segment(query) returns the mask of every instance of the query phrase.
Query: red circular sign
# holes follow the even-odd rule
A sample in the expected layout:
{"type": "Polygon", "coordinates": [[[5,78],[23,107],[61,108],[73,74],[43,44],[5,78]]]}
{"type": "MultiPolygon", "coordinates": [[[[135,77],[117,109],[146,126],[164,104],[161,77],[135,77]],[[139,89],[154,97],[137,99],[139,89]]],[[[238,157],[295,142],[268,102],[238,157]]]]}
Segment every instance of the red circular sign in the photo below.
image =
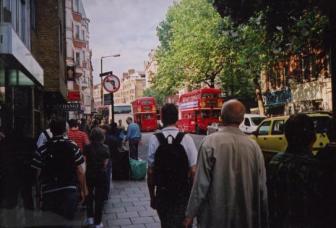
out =
{"type": "Polygon", "coordinates": [[[103,81],[103,86],[105,90],[111,93],[118,91],[120,87],[120,81],[118,77],[114,75],[111,74],[111,75],[106,76],[103,81]]]}

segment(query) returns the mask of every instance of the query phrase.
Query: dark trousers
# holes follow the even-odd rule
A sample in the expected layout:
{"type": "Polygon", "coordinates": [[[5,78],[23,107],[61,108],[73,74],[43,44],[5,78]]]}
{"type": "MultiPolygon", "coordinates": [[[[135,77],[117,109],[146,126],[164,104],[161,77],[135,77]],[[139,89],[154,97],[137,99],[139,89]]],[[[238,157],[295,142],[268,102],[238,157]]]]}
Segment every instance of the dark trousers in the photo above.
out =
{"type": "Polygon", "coordinates": [[[189,195],[188,193],[174,196],[164,191],[162,191],[158,190],[156,194],[156,206],[161,225],[162,228],[183,228],[183,221],[185,217],[185,213],[188,201],[189,195]]]}
{"type": "Polygon", "coordinates": [[[138,145],[140,140],[138,139],[129,139],[129,143],[130,157],[133,159],[138,160],[138,145]]]}
{"type": "Polygon", "coordinates": [[[105,200],[108,200],[109,199],[110,187],[111,182],[112,170],[112,161],[110,160],[109,159],[108,164],[106,170],[107,185],[106,188],[107,188],[105,196],[105,200]]]}
{"type": "Polygon", "coordinates": [[[68,220],[73,220],[74,218],[77,207],[77,205],[79,201],[79,194],[77,189],[64,189],[59,191],[43,194],[43,203],[42,210],[45,211],[49,211],[59,215],[68,220]]]}
{"type": "Polygon", "coordinates": [[[102,216],[104,203],[107,192],[107,178],[106,180],[107,173],[105,172],[96,175],[96,178],[91,178],[87,180],[88,189],[87,206],[87,217],[94,217],[94,221],[96,225],[100,224],[102,220],[102,216]]]}

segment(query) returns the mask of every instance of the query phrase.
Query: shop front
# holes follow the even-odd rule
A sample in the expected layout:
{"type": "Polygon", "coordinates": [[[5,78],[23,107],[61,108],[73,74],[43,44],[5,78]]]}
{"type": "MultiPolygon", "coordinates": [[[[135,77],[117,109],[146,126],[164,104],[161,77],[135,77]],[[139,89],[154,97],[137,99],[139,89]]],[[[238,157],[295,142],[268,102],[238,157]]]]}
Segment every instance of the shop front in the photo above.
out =
{"type": "Polygon", "coordinates": [[[0,44],[0,130],[5,133],[10,133],[14,128],[18,127],[24,131],[25,135],[33,137],[39,132],[41,127],[42,103],[43,75],[43,70],[31,53],[13,30],[10,24],[0,24],[0,37],[2,37],[2,41],[0,44]]]}

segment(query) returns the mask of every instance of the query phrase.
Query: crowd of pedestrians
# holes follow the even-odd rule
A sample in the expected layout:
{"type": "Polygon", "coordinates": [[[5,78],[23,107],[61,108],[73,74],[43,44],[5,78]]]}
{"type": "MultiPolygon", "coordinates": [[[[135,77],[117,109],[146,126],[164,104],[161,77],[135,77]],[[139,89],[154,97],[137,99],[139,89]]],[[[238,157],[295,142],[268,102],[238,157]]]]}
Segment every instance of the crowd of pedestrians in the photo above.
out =
{"type": "MultiPolygon", "coordinates": [[[[274,228],[301,227],[336,227],[334,216],[336,211],[336,168],[336,124],[331,118],[327,135],[331,142],[314,157],[312,147],[316,139],[314,122],[306,114],[294,114],[286,121],[284,130],[288,145],[285,152],[276,154],[267,165],[258,144],[238,129],[246,111],[244,105],[237,100],[229,100],[222,106],[221,116],[223,126],[219,131],[204,138],[198,151],[190,135],[180,132],[176,126],[178,119],[178,110],[174,104],[165,104],[161,110],[162,129],[154,134],[149,140],[147,181],[150,198],[150,206],[157,211],[162,228],[191,228],[197,219],[197,225],[202,228],[233,227],[261,228],[268,227],[274,228]]],[[[102,228],[103,205],[109,197],[113,157],[119,156],[125,143],[129,145],[130,158],[138,160],[138,146],[142,136],[139,127],[130,117],[125,121],[128,125],[126,129],[121,122],[101,125],[97,119],[88,124],[85,119],[79,120],[72,119],[67,122],[63,118],[56,117],[51,120],[46,130],[42,131],[37,140],[27,139],[22,130],[26,123],[19,119],[13,131],[9,135],[0,134],[1,159],[0,188],[1,208],[12,209],[18,205],[20,195],[23,200],[23,206],[26,212],[30,212],[37,208],[58,216],[51,221],[55,226],[71,227],[78,204],[84,205],[87,211],[86,225],[102,228]],[[36,202],[34,205],[33,188],[36,193],[36,202]]],[[[26,224],[34,224],[32,213],[26,213],[26,224]]]]}
{"type": "MultiPolygon", "coordinates": [[[[58,227],[71,227],[77,209],[80,204],[87,209],[86,225],[92,225],[96,227],[102,227],[102,215],[104,203],[109,196],[112,166],[111,158],[126,141],[126,135],[133,136],[134,132],[128,132],[120,128],[115,122],[108,125],[101,124],[99,120],[95,120],[89,125],[85,119],[78,120],[74,119],[67,121],[60,117],[54,117],[49,121],[48,128],[42,131],[36,140],[26,137],[22,130],[25,125],[24,120],[18,119],[12,133],[8,135],[1,134],[1,178],[0,205],[2,209],[15,210],[22,196],[26,216],[24,224],[28,226],[35,224],[33,211],[37,209],[50,213],[44,215],[47,219],[49,215],[58,215],[50,218],[50,222],[58,227]],[[35,204],[33,192],[37,194],[35,204]]],[[[137,155],[137,147],[133,153],[137,155]]],[[[134,140],[132,137],[127,140],[134,140]]]]}
{"type": "Polygon", "coordinates": [[[335,167],[336,157],[336,134],[334,121],[330,120],[328,135],[330,142],[317,156],[313,156],[312,147],[316,139],[316,135],[313,121],[306,114],[297,114],[290,117],[285,125],[285,134],[288,144],[286,152],[277,154],[266,166],[260,147],[239,129],[239,125],[244,120],[245,108],[243,104],[237,100],[230,100],[224,104],[221,113],[223,127],[218,132],[205,137],[200,146],[198,153],[194,150],[194,142],[185,135],[179,133],[175,126],[177,118],[175,105],[165,105],[162,109],[162,121],[164,125],[162,133],[156,134],[150,139],[148,154],[148,176],[147,180],[151,201],[151,207],[157,210],[163,228],[191,227],[196,217],[198,227],[205,228],[215,228],[219,227],[232,228],[240,227],[253,228],[301,228],[336,227],[334,215],[336,211],[336,199],[335,195],[336,185],[336,171],[335,167]],[[180,144],[182,149],[178,149],[176,144],[180,144]],[[187,187],[189,182],[191,190],[187,187]]]}

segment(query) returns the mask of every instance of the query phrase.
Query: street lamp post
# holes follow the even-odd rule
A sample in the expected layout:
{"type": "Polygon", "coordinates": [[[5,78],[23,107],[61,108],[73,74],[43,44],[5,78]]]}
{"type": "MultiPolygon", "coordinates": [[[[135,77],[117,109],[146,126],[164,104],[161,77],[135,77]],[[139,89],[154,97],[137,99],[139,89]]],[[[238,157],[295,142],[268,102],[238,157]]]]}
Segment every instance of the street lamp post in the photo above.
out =
{"type": "MultiPolygon", "coordinates": [[[[117,54],[113,55],[101,56],[100,60],[101,68],[101,74],[103,73],[103,60],[104,58],[115,57],[120,57],[120,54],[117,54]]],[[[101,94],[101,105],[104,106],[104,96],[103,81],[103,77],[101,76],[101,92],[100,90],[101,94]]],[[[113,109],[115,107],[112,107],[112,111],[113,109]]],[[[113,97],[112,98],[113,100],[113,97]]]]}
{"type": "MultiPolygon", "coordinates": [[[[100,58],[101,68],[101,73],[103,73],[103,60],[104,58],[115,57],[120,57],[120,54],[116,54],[114,55],[103,56],[100,58]]],[[[104,99],[103,92],[103,77],[101,77],[101,103],[102,107],[104,104],[104,100],[103,97],[104,99]]]]}

